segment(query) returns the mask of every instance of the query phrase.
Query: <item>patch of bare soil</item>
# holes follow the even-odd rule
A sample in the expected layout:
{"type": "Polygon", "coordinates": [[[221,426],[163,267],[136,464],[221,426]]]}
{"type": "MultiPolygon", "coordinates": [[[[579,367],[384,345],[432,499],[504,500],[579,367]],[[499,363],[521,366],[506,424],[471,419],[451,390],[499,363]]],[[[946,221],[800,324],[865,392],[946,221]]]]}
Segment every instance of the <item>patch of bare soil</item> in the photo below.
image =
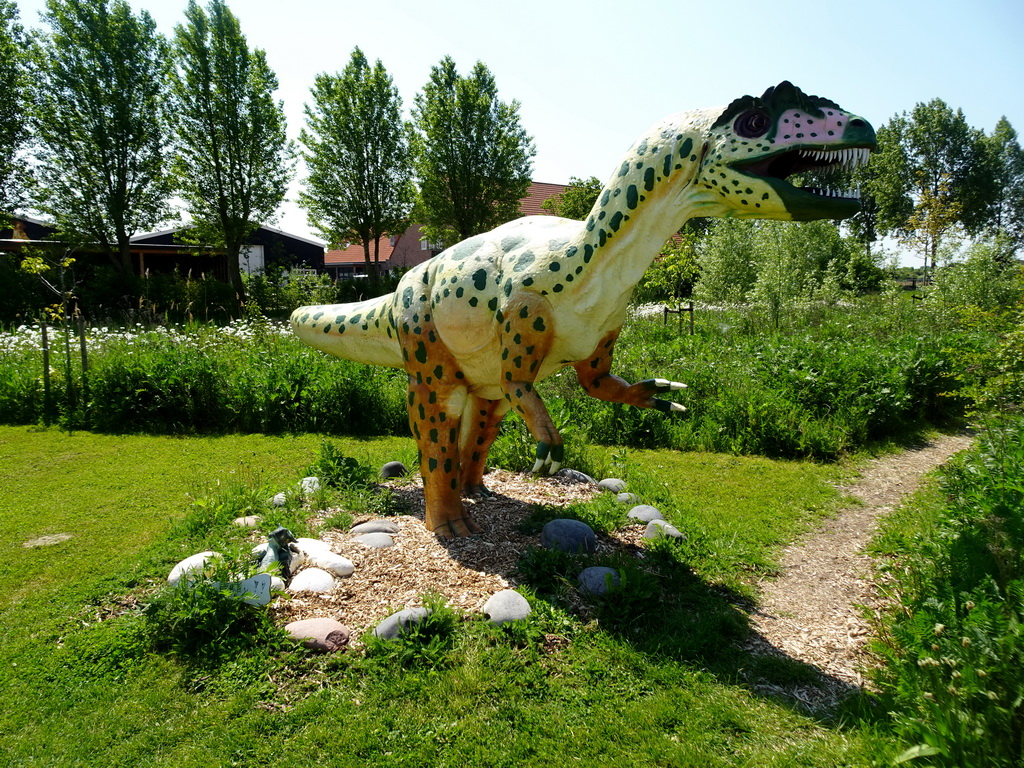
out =
{"type": "Polygon", "coordinates": [[[761,598],[750,619],[755,633],[747,646],[754,654],[787,656],[815,667],[820,673],[815,683],[780,686],[754,681],[755,688],[794,699],[813,711],[829,711],[850,693],[865,686],[863,674],[872,664],[866,649],[870,628],[864,609],[877,613],[882,602],[875,585],[872,558],[863,551],[877,527],[878,519],[895,508],[902,498],[916,490],[924,474],[946,462],[952,455],[969,447],[973,439],[967,435],[942,436],[919,448],[872,460],[861,472],[859,480],[841,489],[861,503],[845,508],[811,534],[784,550],[780,577],[761,583],[761,598]]]}

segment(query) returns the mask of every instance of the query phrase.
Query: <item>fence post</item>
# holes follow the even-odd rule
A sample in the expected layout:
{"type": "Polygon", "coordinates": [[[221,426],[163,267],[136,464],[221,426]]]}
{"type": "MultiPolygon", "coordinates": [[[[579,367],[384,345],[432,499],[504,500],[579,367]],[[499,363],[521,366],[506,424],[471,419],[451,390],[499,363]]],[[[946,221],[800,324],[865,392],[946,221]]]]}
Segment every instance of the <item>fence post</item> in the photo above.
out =
{"type": "Polygon", "coordinates": [[[50,420],[51,385],[50,378],[49,351],[49,346],[47,328],[45,321],[40,321],[42,350],[43,356],[43,385],[44,389],[43,400],[43,419],[44,425],[50,425],[50,420]]]}
{"type": "Polygon", "coordinates": [[[79,314],[78,321],[78,330],[80,343],[82,380],[82,411],[83,423],[88,427],[89,388],[88,385],[88,358],[85,329],[85,322],[83,317],[79,314]]]}
{"type": "Polygon", "coordinates": [[[689,335],[694,335],[695,326],[694,315],[694,305],[692,300],[688,302],[689,322],[689,335]]]}

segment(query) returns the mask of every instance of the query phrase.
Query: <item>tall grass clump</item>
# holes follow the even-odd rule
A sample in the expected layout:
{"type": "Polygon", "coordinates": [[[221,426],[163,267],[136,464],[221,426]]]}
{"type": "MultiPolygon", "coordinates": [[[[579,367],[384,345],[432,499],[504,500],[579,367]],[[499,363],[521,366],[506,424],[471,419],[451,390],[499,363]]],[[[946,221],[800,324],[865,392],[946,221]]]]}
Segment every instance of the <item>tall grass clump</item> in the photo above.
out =
{"type": "Polygon", "coordinates": [[[659,376],[687,383],[688,389],[673,396],[689,409],[685,415],[666,418],[656,410],[641,410],[588,398],[578,386],[571,371],[556,374],[544,391],[561,397],[588,439],[597,443],[831,460],[873,441],[896,436],[929,421],[933,422],[958,415],[962,404],[944,394],[957,388],[951,376],[948,332],[923,334],[916,322],[903,333],[892,333],[875,317],[881,297],[851,306],[833,308],[827,316],[778,328],[752,318],[757,309],[705,310],[699,315],[698,332],[691,336],[656,319],[637,316],[628,321],[616,347],[615,373],[632,382],[659,376]]]}
{"type": "Polygon", "coordinates": [[[1018,418],[992,427],[980,437],[976,449],[951,463],[941,474],[939,501],[914,513],[921,519],[909,534],[892,524],[877,546],[891,556],[893,610],[882,620],[876,649],[886,662],[877,679],[890,701],[899,733],[909,746],[903,758],[934,766],[1015,766],[1024,761],[1024,421],[1018,418]]]}
{"type": "MultiPolygon", "coordinates": [[[[145,432],[159,434],[245,432],[249,433],[316,432],[353,435],[405,434],[404,376],[393,370],[330,358],[300,343],[281,323],[272,323],[260,315],[222,327],[195,323],[184,326],[133,327],[124,329],[93,328],[87,333],[88,367],[83,376],[81,359],[73,354],[70,381],[55,365],[51,354],[51,388],[59,393],[70,386],[80,407],[60,415],[63,425],[115,433],[145,432]]],[[[17,425],[45,420],[41,342],[38,327],[24,326],[12,333],[0,335],[0,420],[17,425]]]]}

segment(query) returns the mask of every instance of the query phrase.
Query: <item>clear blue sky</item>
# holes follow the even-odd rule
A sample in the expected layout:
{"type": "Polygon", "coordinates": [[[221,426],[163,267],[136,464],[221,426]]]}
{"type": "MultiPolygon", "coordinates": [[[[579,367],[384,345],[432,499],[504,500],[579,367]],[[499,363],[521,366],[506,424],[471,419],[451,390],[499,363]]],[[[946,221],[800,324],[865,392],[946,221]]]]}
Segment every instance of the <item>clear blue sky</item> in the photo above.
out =
{"type": "MultiPolygon", "coordinates": [[[[502,100],[519,100],[523,125],[535,140],[534,180],[565,184],[570,176],[606,178],[638,134],[662,116],[685,109],[720,105],[788,79],[805,91],[830,98],[878,125],[936,96],[964,112],[968,123],[989,133],[1004,114],[1024,139],[1024,3],[1020,0],[863,0],[856,2],[792,0],[717,2],[682,0],[562,0],[503,2],[439,0],[229,0],[251,47],[262,47],[278,77],[292,137],[298,134],[310,88],[318,72],[340,72],[357,44],[371,61],[379,58],[392,75],[407,108],[429,77],[430,67],[449,54],[464,74],[480,59],[493,71],[502,100]]],[[[133,10],[147,9],[168,36],[183,18],[186,0],[129,0],[133,10]]],[[[303,213],[288,203],[277,225],[302,236],[311,234],[303,213]]],[[[45,0],[16,0],[24,26],[37,28],[45,0]]]]}

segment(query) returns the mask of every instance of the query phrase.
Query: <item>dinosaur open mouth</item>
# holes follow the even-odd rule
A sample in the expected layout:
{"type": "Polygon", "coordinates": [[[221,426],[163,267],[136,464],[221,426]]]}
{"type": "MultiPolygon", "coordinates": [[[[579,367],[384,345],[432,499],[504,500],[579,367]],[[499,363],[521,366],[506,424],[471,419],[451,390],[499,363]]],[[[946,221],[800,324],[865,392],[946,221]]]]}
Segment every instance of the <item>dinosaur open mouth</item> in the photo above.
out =
{"type": "Polygon", "coordinates": [[[744,174],[785,183],[795,190],[820,197],[859,200],[860,192],[856,189],[845,189],[841,185],[849,182],[849,172],[866,165],[872,150],[866,147],[850,147],[841,149],[792,149],[747,163],[736,163],[734,167],[744,174]],[[803,182],[798,186],[793,184],[794,179],[803,182]]]}

